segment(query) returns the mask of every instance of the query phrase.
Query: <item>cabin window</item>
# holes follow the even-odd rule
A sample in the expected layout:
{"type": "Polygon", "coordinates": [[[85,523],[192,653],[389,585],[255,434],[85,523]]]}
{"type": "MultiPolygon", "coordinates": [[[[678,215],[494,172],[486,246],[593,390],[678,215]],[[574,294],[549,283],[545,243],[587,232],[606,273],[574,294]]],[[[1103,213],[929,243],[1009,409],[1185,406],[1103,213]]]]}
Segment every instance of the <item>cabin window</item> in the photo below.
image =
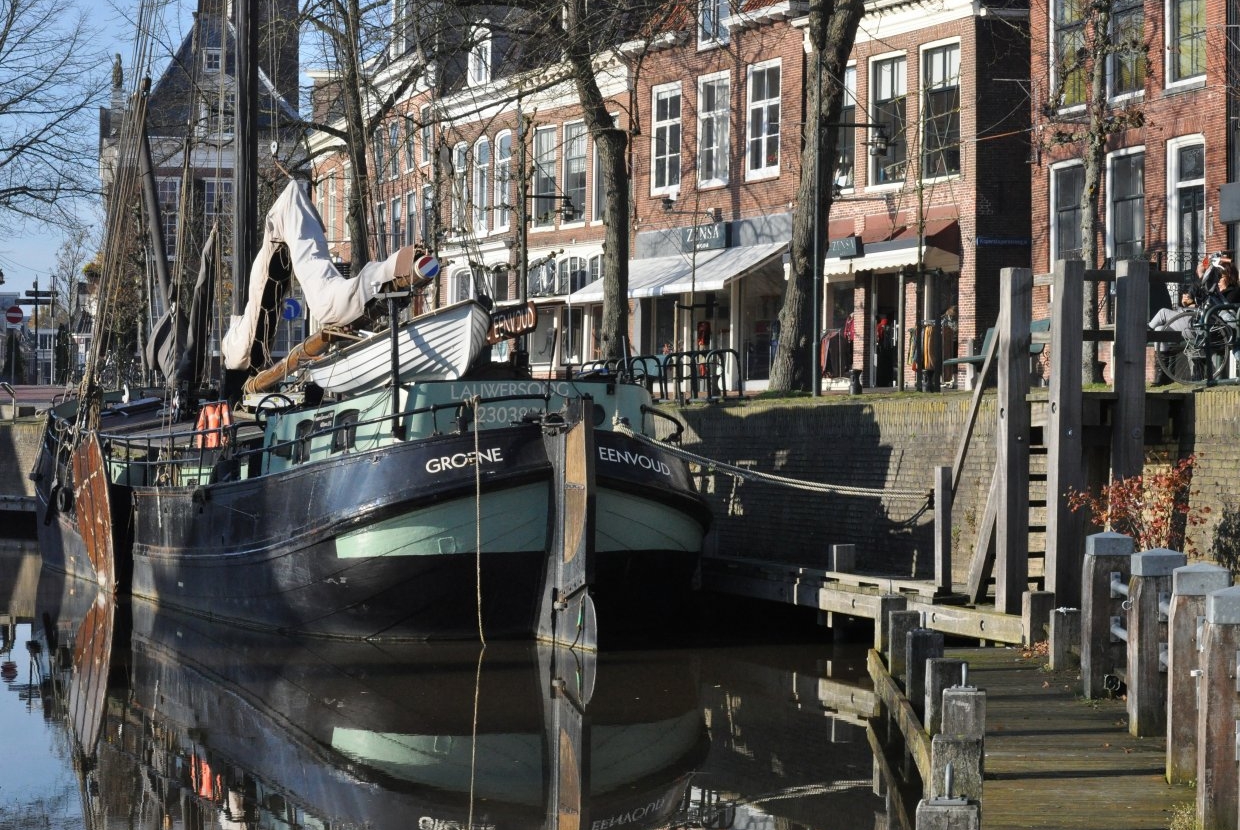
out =
{"type": "Polygon", "coordinates": [[[311,435],[314,430],[314,419],[306,419],[296,424],[292,458],[293,463],[302,463],[309,459],[311,448],[311,435]]]}
{"type": "Polygon", "coordinates": [[[332,442],[332,452],[344,452],[354,448],[356,440],[356,426],[360,412],[355,409],[347,409],[338,413],[335,420],[332,442]]]}

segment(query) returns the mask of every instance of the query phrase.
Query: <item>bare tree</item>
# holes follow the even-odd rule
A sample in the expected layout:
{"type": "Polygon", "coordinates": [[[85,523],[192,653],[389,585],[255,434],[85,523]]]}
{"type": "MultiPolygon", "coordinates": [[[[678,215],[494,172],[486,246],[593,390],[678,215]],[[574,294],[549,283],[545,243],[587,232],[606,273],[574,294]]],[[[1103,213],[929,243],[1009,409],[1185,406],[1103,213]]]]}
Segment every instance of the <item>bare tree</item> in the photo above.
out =
{"type": "Polygon", "coordinates": [[[819,335],[811,330],[815,289],[815,260],[825,256],[825,231],[832,202],[832,188],[822,183],[823,165],[830,164],[837,154],[839,127],[826,125],[839,123],[845,93],[843,79],[856,34],[865,10],[863,0],[814,0],[810,7],[808,32],[811,48],[806,64],[816,76],[814,83],[805,82],[806,117],[804,123],[801,156],[801,173],[797,192],[790,249],[792,274],[788,282],[779,318],[781,333],[770,376],[770,388],[776,391],[809,390],[814,374],[810,359],[811,338],[819,335]]]}
{"type": "Polygon", "coordinates": [[[95,45],[93,34],[80,11],[68,10],[55,0],[7,0],[0,4],[0,229],[11,230],[29,219],[72,227],[78,200],[98,197],[95,136],[96,109],[107,87],[107,58],[95,45]]]}
{"type": "MultiPolygon", "coordinates": [[[[1101,211],[1100,194],[1108,145],[1113,136],[1144,124],[1144,113],[1138,105],[1113,103],[1110,96],[1115,90],[1142,88],[1146,72],[1148,45],[1144,42],[1142,7],[1127,0],[1058,0],[1052,21],[1055,50],[1054,83],[1043,109],[1051,128],[1043,132],[1050,147],[1065,145],[1077,147],[1084,167],[1078,210],[1080,254],[1087,270],[1098,267],[1101,211]]],[[[1082,359],[1083,380],[1087,383],[1103,382],[1103,367],[1098,358],[1098,341],[1088,340],[1083,344],[1082,359]]],[[[1086,329],[1098,328],[1100,308],[1098,291],[1087,288],[1084,294],[1082,322],[1086,329]]],[[[1118,251],[1121,256],[1144,254],[1144,250],[1118,251]]]]}

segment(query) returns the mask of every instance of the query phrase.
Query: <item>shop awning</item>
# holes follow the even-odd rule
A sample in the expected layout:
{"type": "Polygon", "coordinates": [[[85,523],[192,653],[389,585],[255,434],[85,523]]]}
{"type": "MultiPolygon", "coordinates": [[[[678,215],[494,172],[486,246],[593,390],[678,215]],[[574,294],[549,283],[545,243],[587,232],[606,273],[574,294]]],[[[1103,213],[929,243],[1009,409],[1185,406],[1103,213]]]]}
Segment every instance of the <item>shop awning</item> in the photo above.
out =
{"type": "MultiPolygon", "coordinates": [[[[876,240],[863,238],[863,256],[846,259],[827,257],[823,272],[828,282],[839,281],[860,272],[891,272],[918,265],[919,229],[911,225],[900,227],[876,240]]],[[[954,220],[934,220],[926,222],[923,230],[921,262],[924,269],[940,269],[951,273],[960,269],[960,239],[958,222],[954,220]]]]}
{"type": "Polygon", "coordinates": [[[700,253],[697,258],[696,267],[679,280],[664,286],[663,293],[688,293],[692,291],[719,291],[730,281],[764,265],[788,249],[788,242],[784,241],[725,249],[705,255],[700,253]]]}
{"type": "MultiPolygon", "coordinates": [[[[629,260],[629,298],[642,298],[701,291],[719,290],[731,280],[765,264],[774,257],[787,249],[787,241],[699,252],[695,262],[692,254],[629,260]]],[[[603,302],[603,286],[600,278],[568,296],[567,301],[572,304],[603,302]]]]}
{"type": "MultiPolygon", "coordinates": [[[[640,298],[658,296],[665,293],[664,286],[689,275],[691,271],[691,263],[687,256],[678,255],[674,256],[629,260],[629,298],[640,298]]],[[[567,301],[572,304],[587,303],[598,303],[603,301],[603,279],[597,279],[568,296],[567,301]]]]}

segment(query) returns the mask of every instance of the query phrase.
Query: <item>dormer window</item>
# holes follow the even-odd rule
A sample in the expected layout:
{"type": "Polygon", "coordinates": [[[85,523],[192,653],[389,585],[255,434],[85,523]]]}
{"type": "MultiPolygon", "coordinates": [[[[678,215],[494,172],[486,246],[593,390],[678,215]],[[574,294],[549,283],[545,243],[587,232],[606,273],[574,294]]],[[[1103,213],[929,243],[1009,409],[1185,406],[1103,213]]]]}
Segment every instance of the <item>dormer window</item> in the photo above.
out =
{"type": "Polygon", "coordinates": [[[221,50],[217,48],[209,48],[204,50],[203,55],[203,69],[207,72],[220,72],[222,64],[221,50]]]}
{"type": "Polygon", "coordinates": [[[492,59],[492,51],[491,32],[485,21],[472,29],[468,57],[468,81],[470,86],[481,86],[491,81],[492,59]]]}
{"type": "Polygon", "coordinates": [[[730,13],[728,0],[699,0],[698,17],[698,38],[699,48],[727,44],[729,39],[729,32],[726,21],[730,13]]]}

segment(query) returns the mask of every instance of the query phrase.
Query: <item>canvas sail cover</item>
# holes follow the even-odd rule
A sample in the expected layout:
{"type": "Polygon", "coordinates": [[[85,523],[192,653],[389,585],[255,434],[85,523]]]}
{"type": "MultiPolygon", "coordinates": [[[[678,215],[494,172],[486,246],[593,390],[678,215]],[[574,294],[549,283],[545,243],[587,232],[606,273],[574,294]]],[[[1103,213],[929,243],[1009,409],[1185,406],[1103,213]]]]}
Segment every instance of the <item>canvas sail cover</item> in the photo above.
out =
{"type": "Polygon", "coordinates": [[[226,369],[242,370],[250,368],[253,343],[263,309],[263,299],[270,277],[269,270],[282,245],[287,247],[292,273],[302,288],[311,316],[320,327],[346,325],[361,316],[366,305],[384,285],[395,279],[400,271],[407,273],[410,253],[402,249],[385,260],[366,264],[355,277],[347,278],[341,275],[331,260],[320,219],[299,182],[291,181],[267,213],[262,243],[250,271],[247,304],[243,315],[234,315],[221,344],[226,369]]]}

